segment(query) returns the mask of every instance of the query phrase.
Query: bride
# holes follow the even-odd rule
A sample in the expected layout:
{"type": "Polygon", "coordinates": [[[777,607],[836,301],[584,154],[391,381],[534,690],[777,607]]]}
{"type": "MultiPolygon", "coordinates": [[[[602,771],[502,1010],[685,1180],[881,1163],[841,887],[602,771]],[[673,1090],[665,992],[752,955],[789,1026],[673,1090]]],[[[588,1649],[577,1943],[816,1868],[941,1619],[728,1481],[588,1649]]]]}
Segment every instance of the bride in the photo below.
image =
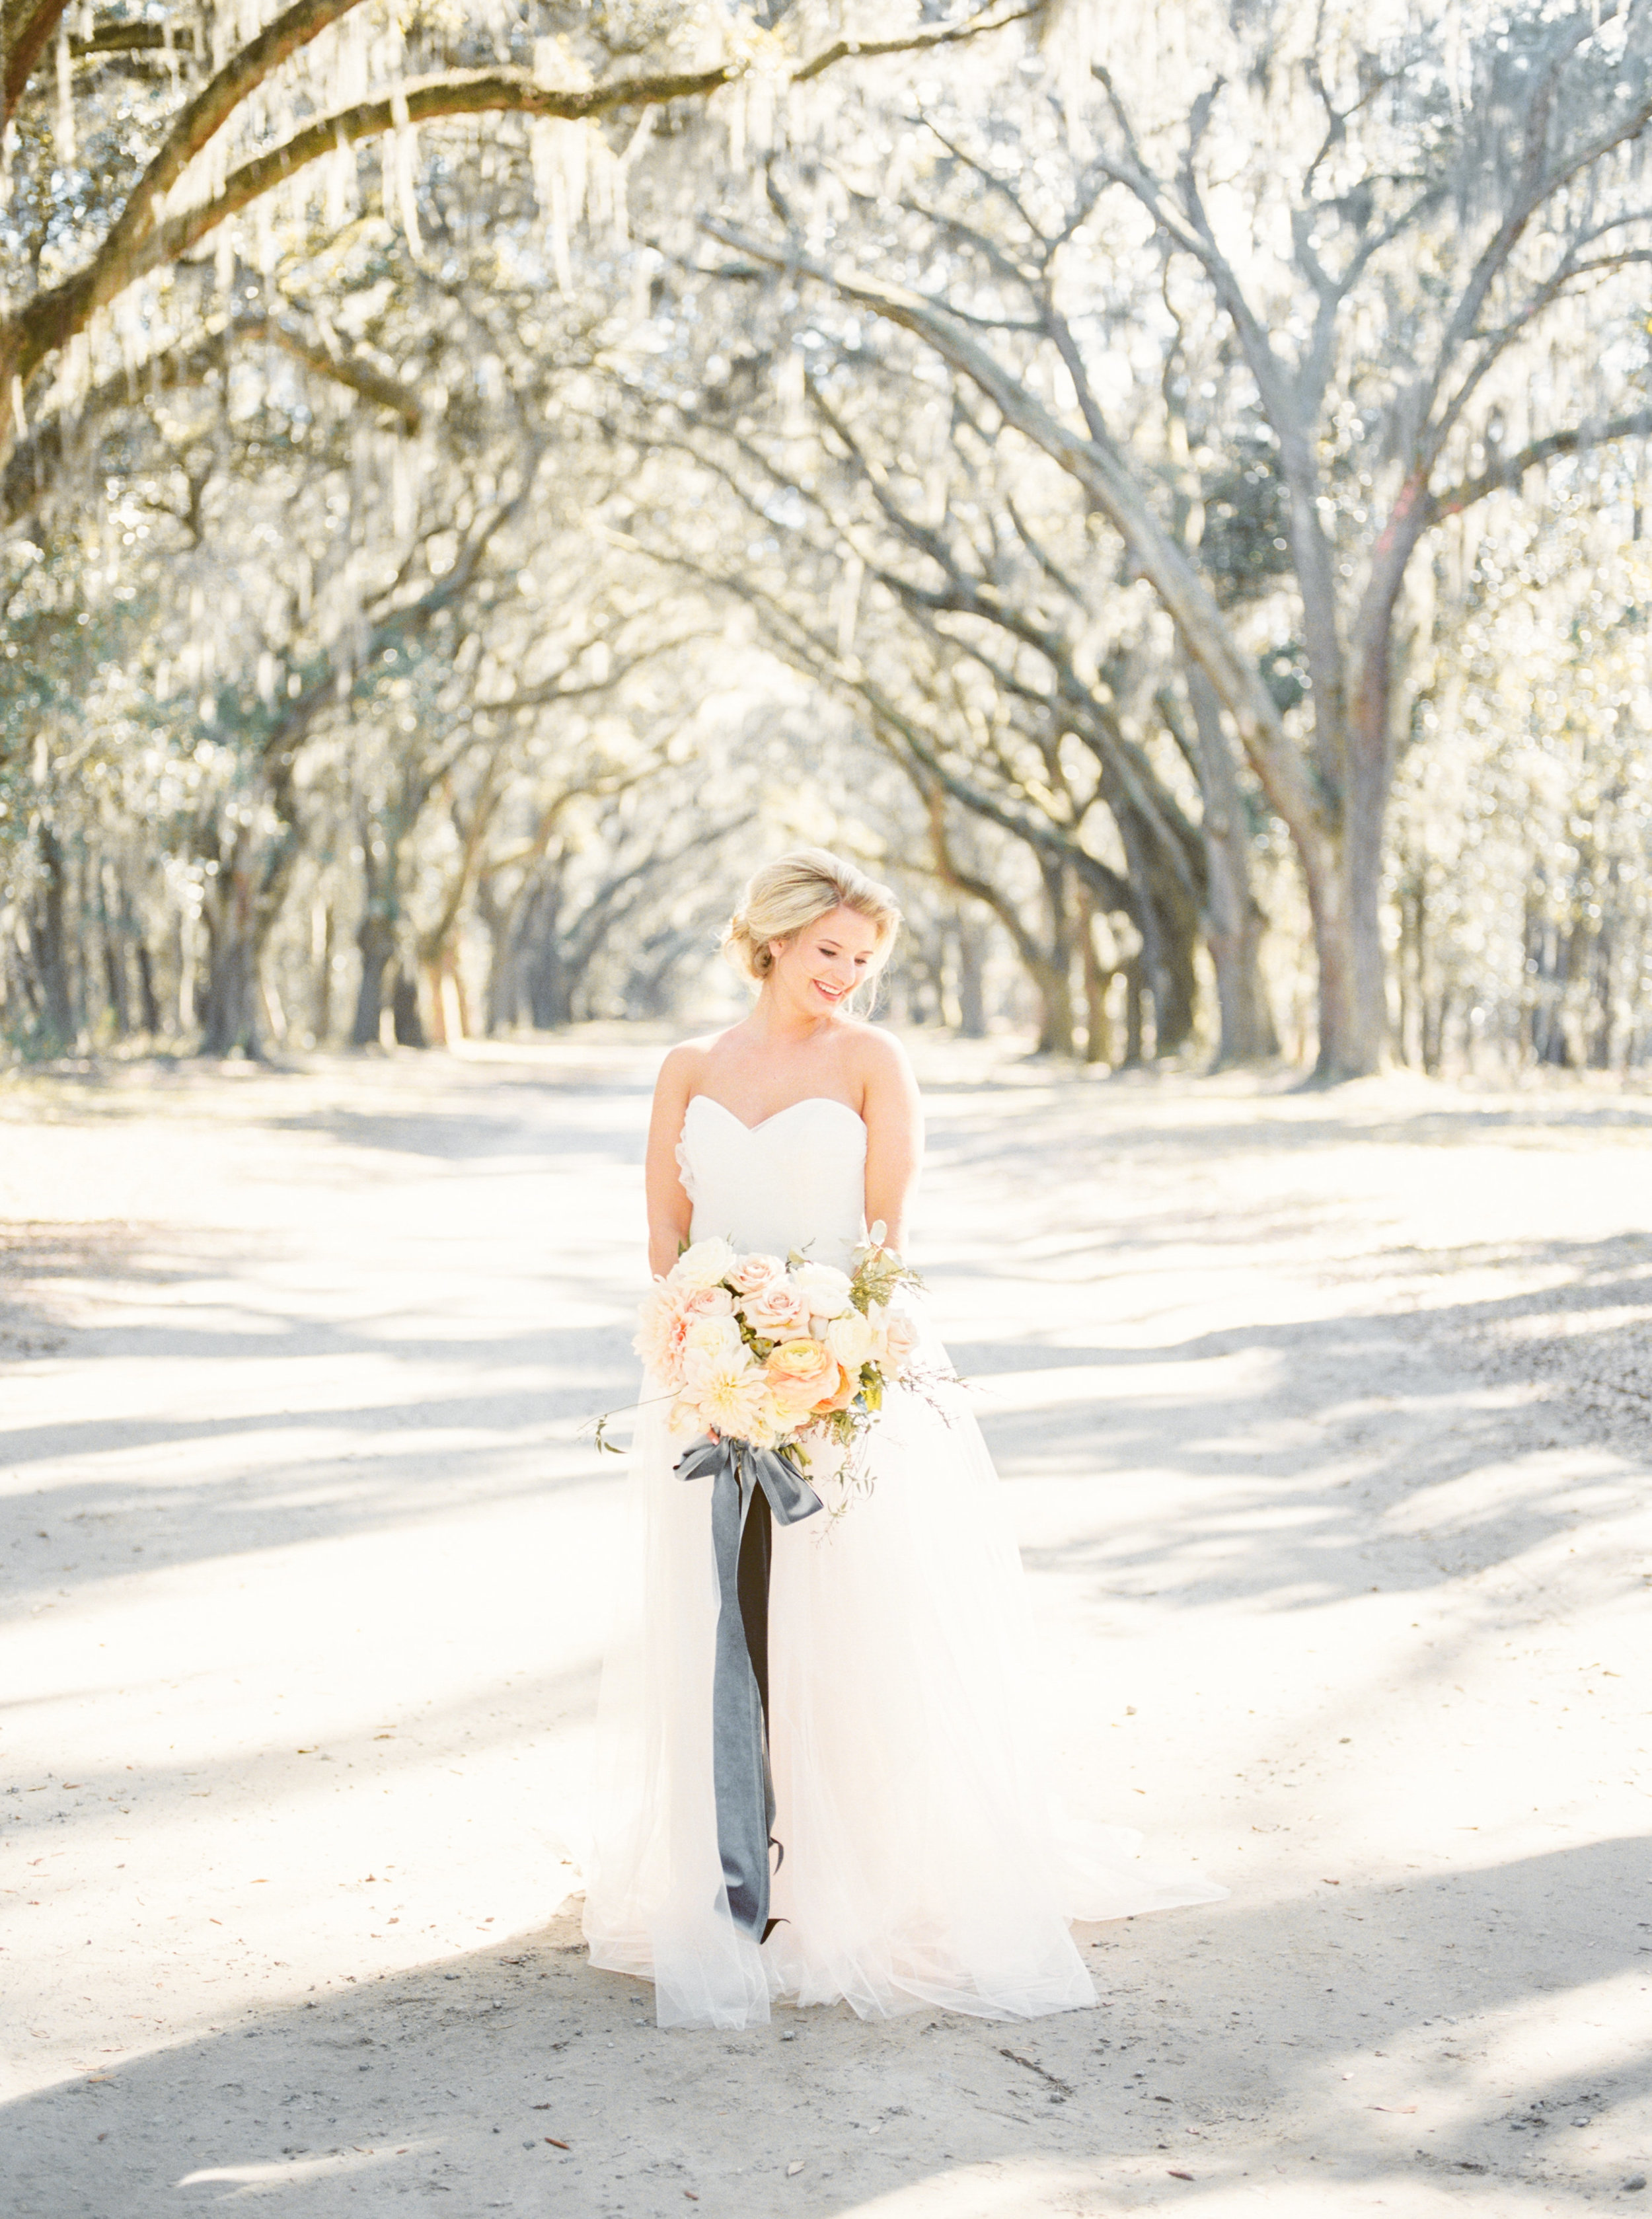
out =
{"type": "MultiPolygon", "coordinates": [[[[719,1603],[708,1478],[680,1478],[657,1383],[645,1384],[632,1458],[632,1547],[599,1709],[598,1800],[583,1924],[593,1966],[653,1980],[660,2025],[736,2028],[767,2019],[772,1998],[848,2003],[864,2017],[933,2006],[992,2017],[1028,2017],[1096,2002],[1068,1924],[1217,1899],[1225,1892],[1196,1878],[1156,1879],[1133,1863],[1136,1837],[1122,1830],[1063,1831],[1034,1758],[1023,1577],[986,1447],[956,1385],[891,1390],[868,1436],[869,1490],[854,1489],[838,1516],[814,1515],[773,1532],[766,1708],[775,1814],[767,1934],[731,1909],[714,1779],[712,1685],[719,1603]]],[[[725,1033],[672,1050],[656,1085],[646,1164],[651,1270],[663,1276],[686,1243],[721,1235],[740,1248],[844,1265],[870,1223],[901,1253],[923,1141],[918,1090],[897,1041],[852,1015],[853,998],[888,960],[900,920],[891,891],[823,849],[799,848],[758,871],[724,936],[724,951],[758,987],[752,1014],[725,1033]]],[[[941,1373],[945,1358],[919,1321],[921,1363],[941,1373]]]]}

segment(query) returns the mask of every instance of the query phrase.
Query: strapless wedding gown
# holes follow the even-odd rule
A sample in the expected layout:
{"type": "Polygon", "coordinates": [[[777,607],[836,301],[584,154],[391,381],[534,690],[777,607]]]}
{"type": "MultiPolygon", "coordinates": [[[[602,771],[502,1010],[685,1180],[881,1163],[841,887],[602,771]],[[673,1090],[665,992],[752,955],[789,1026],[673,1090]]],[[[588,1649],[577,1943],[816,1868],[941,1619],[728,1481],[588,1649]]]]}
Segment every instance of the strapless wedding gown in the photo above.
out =
{"type": "MultiPolygon", "coordinates": [[[[864,2017],[928,2007],[1014,2019],[1090,2005],[1097,1999],[1068,1924],[1217,1899],[1225,1892],[1191,1874],[1158,1879],[1133,1862],[1138,1837],[1123,1829],[1062,1834],[1033,1750],[1024,1578],[989,1454],[959,1389],[891,1393],[869,1438],[873,1491],[852,1495],[843,1514],[775,1528],[769,1613],[770,1736],[780,1858],[771,1890],[774,1930],[761,1947],[729,1917],[718,1850],[711,1753],[712,1659],[718,1596],[710,1533],[710,1482],[677,1480],[659,1388],[646,1383],[632,1455],[630,1557],[622,1588],[624,1617],[605,1671],[599,1724],[597,1794],[583,1924],[593,1965],[653,1980],[660,2025],[736,2028],[766,2020],[776,1996],[809,2004],[845,2000],[864,2017]]],[[[865,1125],[837,1100],[807,1098],[752,1129],[703,1095],[690,1101],[678,1153],[697,1240],[722,1234],[739,1247],[846,1265],[863,1231],[865,1125]]]]}

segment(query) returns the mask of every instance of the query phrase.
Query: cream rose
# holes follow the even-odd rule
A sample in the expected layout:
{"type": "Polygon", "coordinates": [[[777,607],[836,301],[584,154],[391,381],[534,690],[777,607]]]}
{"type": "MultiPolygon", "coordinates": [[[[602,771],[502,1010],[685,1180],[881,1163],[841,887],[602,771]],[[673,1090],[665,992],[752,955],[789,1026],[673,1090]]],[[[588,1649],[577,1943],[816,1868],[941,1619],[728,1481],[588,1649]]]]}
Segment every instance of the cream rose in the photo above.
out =
{"type": "Polygon", "coordinates": [[[682,1395],[674,1402],[668,1416],[668,1431],[674,1440],[691,1440],[703,1434],[706,1430],[695,1402],[686,1395],[682,1395]]]}
{"type": "Polygon", "coordinates": [[[866,1317],[853,1307],[831,1320],[825,1332],[825,1346],[840,1364],[855,1372],[873,1355],[875,1341],[873,1328],[866,1317]]]}
{"type": "Polygon", "coordinates": [[[685,1372],[691,1374],[697,1366],[730,1358],[742,1349],[742,1335],[732,1315],[696,1316],[688,1321],[683,1335],[682,1360],[685,1372]]]}
{"type": "Polygon", "coordinates": [[[737,1252],[728,1240],[717,1237],[694,1243],[680,1256],[668,1276],[668,1282],[681,1287],[710,1289],[724,1278],[737,1261],[737,1252]]]}
{"type": "Polygon", "coordinates": [[[804,1263],[791,1274],[791,1284],[811,1315],[832,1320],[852,1307],[851,1284],[848,1275],[835,1267],[819,1263],[804,1263]]]}

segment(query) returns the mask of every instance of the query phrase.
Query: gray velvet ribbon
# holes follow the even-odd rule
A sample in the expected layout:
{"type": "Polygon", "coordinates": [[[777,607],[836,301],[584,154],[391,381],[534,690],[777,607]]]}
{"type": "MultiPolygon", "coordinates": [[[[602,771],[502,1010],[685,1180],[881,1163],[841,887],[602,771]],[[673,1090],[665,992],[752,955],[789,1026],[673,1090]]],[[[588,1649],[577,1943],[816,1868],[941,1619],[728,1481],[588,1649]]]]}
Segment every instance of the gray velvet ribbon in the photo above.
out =
{"type": "Polygon", "coordinates": [[[761,1943],[771,1931],[769,1855],[775,1809],[768,1751],[767,1613],[772,1522],[788,1526],[823,1509],[822,1501],[785,1457],[736,1441],[708,1438],[688,1449],[674,1467],[682,1480],[712,1479],[711,1532],[719,1592],[713,1686],[712,1751],[718,1846],[729,1909],[733,1921],[761,1943]]]}

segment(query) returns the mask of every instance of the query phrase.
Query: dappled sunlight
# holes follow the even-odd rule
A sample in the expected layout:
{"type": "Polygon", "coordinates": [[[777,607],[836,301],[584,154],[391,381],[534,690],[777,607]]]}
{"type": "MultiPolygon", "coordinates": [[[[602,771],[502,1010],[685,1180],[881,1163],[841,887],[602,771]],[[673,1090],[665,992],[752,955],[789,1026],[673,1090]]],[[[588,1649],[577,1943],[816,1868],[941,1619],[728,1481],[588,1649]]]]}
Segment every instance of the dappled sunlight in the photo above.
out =
{"type": "MultiPolygon", "coordinates": [[[[1635,1256],[1505,1214],[1496,1261],[1431,1249],[1409,1190],[1411,1143],[1362,1141],[1356,1180],[1327,1138],[1325,1103],[1227,1097],[1261,1155],[1308,1122],[1326,1168],[1291,1188],[1289,1238],[1241,1185],[1231,1247],[1214,1260],[1184,1219],[1182,1139],[1207,1115],[1190,1084],[1138,1094],[1080,1079],[943,1097],[921,1240],[935,1304],[1005,1475],[1052,1669],[1045,1726],[1065,1756],[1069,1798],[1230,1887],[1225,1904],[1079,1931],[1102,2007],[1024,2026],[789,2011],[737,2038],[659,2034],[646,1986],[587,1970],[575,1924],[587,1762],[620,1470],[581,1426],[632,1393],[628,1308],[640,1271],[622,1230],[643,1095],[555,1084],[566,1056],[510,1059],[510,1148],[469,1134],[481,1060],[401,1101],[396,1066],[344,1074],[355,1122],[329,1122],[329,1077],[296,1077],[303,1120],[270,1134],[287,1081],[251,1080],[232,1120],[196,1134],[174,1219],[32,1296],[63,1345],[10,1368],[0,1470],[9,1475],[3,1718],[19,1793],[4,1798],[15,2095],[1,2116],[49,2219],[53,2179],[120,2181],[119,2219],[264,2196],[322,2219],[412,2193],[626,2217],[705,2205],[736,2219],[1113,2215],[1139,2208],[1514,2215],[1612,2193],[1644,2135],[1645,1803],[1625,1762],[1644,1660],[1643,1464],[1542,1367],[1486,1372],[1479,1329],[1581,1283],[1631,1309],[1635,1256]],[[1022,1265],[1062,1164],[1071,1253],[1058,1277],[1022,1265]],[[612,1118],[612,1156],[559,1143],[612,1118]],[[423,1128],[407,1149],[378,1133],[406,1115],[423,1128]],[[1151,1220],[1167,1238],[1144,1260],[1131,1228],[1151,1220]],[[1314,1241],[1319,1181],[1338,1196],[1314,1241]]],[[[107,1177],[143,1096],[127,1089],[91,1134],[107,1177]]],[[[1582,1197],[1520,1190],[1538,1218],[1582,1197]]],[[[71,1160],[59,1123],[36,1168],[71,1160]]]]}
{"type": "Polygon", "coordinates": [[[764,2213],[780,2191],[822,2219],[1108,2212],[1162,2198],[1219,2213],[1251,2208],[1264,2187],[1285,2212],[1351,2209],[1402,2191],[1407,2210],[1523,2210],[1538,2195],[1600,2193],[1617,2185],[1599,2154],[1643,2099],[1646,2029],[1621,2013],[1620,1984],[1634,1979],[1632,1896],[1649,1846],[1643,1837],[1361,1888],[1302,1880],[1274,1899],[1089,1930],[1103,2007],[1016,2028],[917,2014],[889,2028],[862,2027],[844,2011],[791,2012],[736,2038],[706,2038],[657,2030],[639,1984],[587,1969],[571,1916],[328,1995],[295,1995],[10,2102],[0,2127],[34,2116],[40,2135],[97,2129],[142,2152],[188,2150],[170,2179],[230,2192],[269,2185],[314,2211],[327,2183],[382,2169],[390,2182],[488,2183],[487,2196],[556,2197],[556,2208],[600,2209],[606,2181],[628,2210],[649,2210],[656,2194],[764,2213]],[[1567,1973],[1602,1886],[1626,1903],[1614,1931],[1590,1938],[1587,1969],[1567,1973]],[[1553,1949],[1524,1970],[1506,1942],[1514,1926],[1549,1932],[1553,1949]],[[1405,1961],[1387,1939],[1443,1930],[1447,1945],[1405,1961]],[[735,2088],[750,2085],[732,2166],[725,2147],[735,2088]],[[1234,1967],[1266,1966],[1265,1980],[1235,1980],[1234,1967]]]}
{"type": "MultiPolygon", "coordinates": [[[[322,2158],[286,2160],[272,2162],[205,2166],[183,2176],[175,2185],[180,2189],[223,2185],[245,2192],[260,2193],[268,2189],[304,2185],[324,2178],[355,2175],[394,2165],[403,2156],[417,2160],[426,2154],[427,2145],[401,2145],[392,2150],[365,2149],[338,2153],[322,2158]]],[[[218,2201],[240,2200],[237,2197],[213,2199],[218,2201]]]]}

